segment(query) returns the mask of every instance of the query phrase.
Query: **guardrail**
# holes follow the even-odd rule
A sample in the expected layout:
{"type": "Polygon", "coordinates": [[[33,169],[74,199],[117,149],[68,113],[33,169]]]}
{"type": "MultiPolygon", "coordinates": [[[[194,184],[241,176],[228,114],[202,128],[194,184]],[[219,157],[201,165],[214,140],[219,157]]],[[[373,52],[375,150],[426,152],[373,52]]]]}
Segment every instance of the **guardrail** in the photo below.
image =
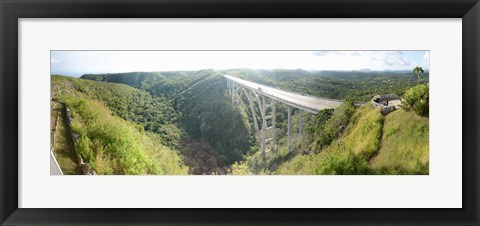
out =
{"type": "Polygon", "coordinates": [[[55,157],[53,151],[53,147],[50,152],[50,162],[51,160],[50,167],[50,175],[63,175],[63,173],[55,157]]]}
{"type": "MultiPolygon", "coordinates": [[[[54,124],[53,132],[53,136],[51,136],[52,142],[51,141],[50,159],[51,163],[50,164],[50,174],[53,175],[63,175],[63,172],[60,167],[54,155],[54,148],[56,139],[56,135],[58,124],[59,119],[60,115],[60,112],[58,112],[54,124]]],[[[54,103],[54,104],[51,110],[55,107],[57,103],[54,103]]]]}

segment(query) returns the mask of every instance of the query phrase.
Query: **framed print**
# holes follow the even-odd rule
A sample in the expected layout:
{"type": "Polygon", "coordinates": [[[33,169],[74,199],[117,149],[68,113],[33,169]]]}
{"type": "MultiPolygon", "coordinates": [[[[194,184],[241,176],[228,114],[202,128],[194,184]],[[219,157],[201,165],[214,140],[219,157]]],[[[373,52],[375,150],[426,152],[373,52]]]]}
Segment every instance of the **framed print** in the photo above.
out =
{"type": "Polygon", "coordinates": [[[305,1],[129,1],[5,1],[1,1],[1,153],[1,225],[100,224],[169,224],[338,225],[478,225],[478,173],[479,1],[305,1]]]}

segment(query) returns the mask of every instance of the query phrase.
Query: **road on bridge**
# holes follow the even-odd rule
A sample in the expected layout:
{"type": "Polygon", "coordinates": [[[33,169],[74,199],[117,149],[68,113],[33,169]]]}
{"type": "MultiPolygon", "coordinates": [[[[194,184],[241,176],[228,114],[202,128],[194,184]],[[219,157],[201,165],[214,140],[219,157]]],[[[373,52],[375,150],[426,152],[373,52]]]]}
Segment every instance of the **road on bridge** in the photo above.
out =
{"type": "Polygon", "coordinates": [[[298,108],[315,114],[319,112],[320,110],[328,108],[335,108],[341,105],[342,101],[324,98],[304,95],[289,92],[256,83],[241,79],[228,75],[224,75],[224,77],[238,84],[254,90],[258,93],[266,96],[276,100],[298,108]]]}

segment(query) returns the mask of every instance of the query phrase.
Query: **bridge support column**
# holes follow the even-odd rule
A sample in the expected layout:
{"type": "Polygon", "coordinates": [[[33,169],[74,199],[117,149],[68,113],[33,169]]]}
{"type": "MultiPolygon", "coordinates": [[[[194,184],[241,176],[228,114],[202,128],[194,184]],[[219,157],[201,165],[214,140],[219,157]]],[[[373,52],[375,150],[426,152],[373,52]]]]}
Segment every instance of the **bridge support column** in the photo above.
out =
{"type": "Polygon", "coordinates": [[[287,131],[288,135],[287,142],[288,152],[289,152],[293,151],[291,149],[291,119],[292,107],[290,106],[288,106],[288,122],[287,131]]]}
{"type": "Polygon", "coordinates": [[[272,100],[272,111],[271,115],[272,114],[271,118],[272,122],[271,125],[272,123],[272,150],[275,151],[276,151],[276,119],[275,121],[276,113],[276,101],[274,100],[272,100]]]}
{"type": "Polygon", "coordinates": [[[235,82],[233,85],[232,94],[232,99],[234,106],[236,103],[236,90],[237,86],[235,82]]]}
{"type": "Polygon", "coordinates": [[[230,83],[230,92],[231,96],[232,106],[234,103],[234,83],[230,83]]]}
{"type": "Polygon", "coordinates": [[[230,85],[231,91],[232,105],[234,105],[239,104],[238,89],[239,89],[236,83],[231,83],[230,85]]]}
{"type": "Polygon", "coordinates": [[[298,118],[299,122],[298,120],[299,125],[299,129],[298,134],[300,138],[302,135],[303,125],[302,110],[299,109],[299,114],[298,118]]]}

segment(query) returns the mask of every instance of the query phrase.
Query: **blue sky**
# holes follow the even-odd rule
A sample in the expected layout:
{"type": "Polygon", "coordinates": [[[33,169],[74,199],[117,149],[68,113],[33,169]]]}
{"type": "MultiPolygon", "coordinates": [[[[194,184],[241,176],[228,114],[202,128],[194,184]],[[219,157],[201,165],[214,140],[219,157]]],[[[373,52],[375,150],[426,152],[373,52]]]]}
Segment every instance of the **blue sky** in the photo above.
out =
{"type": "Polygon", "coordinates": [[[246,68],[257,69],[293,69],[316,70],[359,70],[363,69],[378,70],[412,70],[416,65],[429,70],[429,51],[51,51],[51,73],[73,76],[77,77],[87,73],[110,73],[140,71],[164,71],[187,70],[216,69],[246,68]]]}

